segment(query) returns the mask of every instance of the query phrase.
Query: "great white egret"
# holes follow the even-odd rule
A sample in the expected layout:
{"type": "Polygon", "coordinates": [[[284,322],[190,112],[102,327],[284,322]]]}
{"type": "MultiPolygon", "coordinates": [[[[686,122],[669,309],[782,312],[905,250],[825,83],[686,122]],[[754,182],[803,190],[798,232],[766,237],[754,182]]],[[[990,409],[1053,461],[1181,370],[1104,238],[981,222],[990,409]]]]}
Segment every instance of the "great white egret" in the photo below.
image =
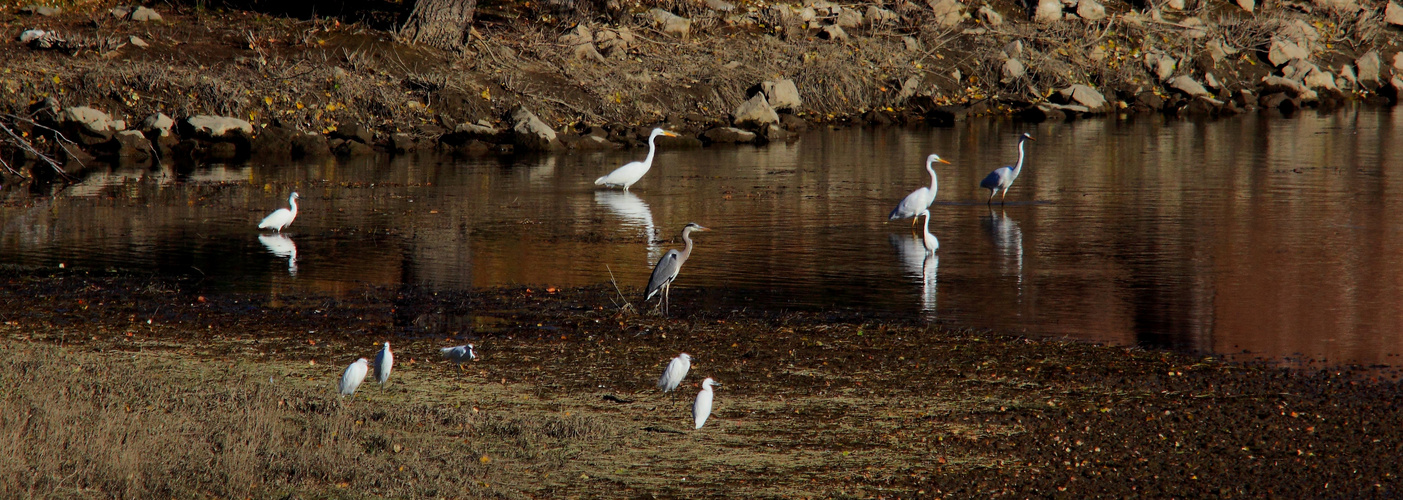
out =
{"type": "Polygon", "coordinates": [[[933,168],[935,162],[948,164],[951,163],[941,158],[936,154],[930,154],[926,160],[925,167],[931,178],[931,186],[919,188],[907,195],[889,215],[889,220],[912,218],[912,226],[916,222],[915,217],[927,212],[936,197],[938,185],[937,175],[933,168]]]}
{"type": "Polygon", "coordinates": [[[368,372],[368,360],[364,358],[360,358],[349,366],[344,373],[339,385],[339,394],[343,396],[352,396],[364,380],[368,372]]]}
{"type": "Polygon", "coordinates": [[[696,430],[702,428],[708,418],[713,406],[713,385],[721,385],[710,378],[706,378],[702,383],[702,388],[699,392],[694,403],[693,410],[693,416],[696,430]]]}
{"type": "Polygon", "coordinates": [[[651,133],[648,140],[649,150],[645,159],[640,162],[631,162],[620,167],[610,173],[595,180],[595,184],[611,187],[621,187],[625,190],[642,178],[651,167],[656,151],[655,139],[659,136],[677,137],[677,134],[660,128],[654,128],[651,133]]]}
{"type": "Polygon", "coordinates": [[[1035,139],[1027,133],[1023,133],[1019,139],[1018,146],[1018,159],[1015,166],[1004,166],[994,170],[980,182],[980,187],[991,191],[987,203],[991,203],[994,195],[1002,190],[1000,197],[1002,203],[1007,192],[1016,178],[1020,175],[1025,159],[1025,141],[1035,139]]]}
{"type": "Polygon", "coordinates": [[[460,364],[477,358],[475,354],[473,344],[467,344],[458,346],[441,348],[441,352],[445,358],[454,363],[460,364]]]}
{"type": "Polygon", "coordinates": [[[279,208],[264,218],[258,225],[258,229],[272,229],[278,232],[292,223],[297,215],[298,209],[297,200],[300,195],[296,192],[292,192],[288,200],[290,208],[279,208]]]}
{"type": "Polygon", "coordinates": [[[682,353],[673,359],[672,359],[659,379],[656,386],[665,393],[676,389],[686,375],[690,368],[691,356],[686,353],[682,353]]]}
{"type": "Polygon", "coordinates": [[[689,257],[693,249],[693,244],[689,234],[694,231],[708,231],[709,229],[694,223],[689,223],[683,227],[681,235],[684,242],[684,249],[680,251],[674,249],[670,250],[656,263],[645,291],[645,303],[661,291],[660,305],[663,309],[663,315],[667,315],[670,291],[670,285],[678,275],[682,266],[689,257]]]}
{"type": "Polygon", "coordinates": [[[374,375],[378,383],[383,387],[390,375],[394,360],[389,341],[385,341],[383,349],[376,356],[374,367],[374,375]]]}

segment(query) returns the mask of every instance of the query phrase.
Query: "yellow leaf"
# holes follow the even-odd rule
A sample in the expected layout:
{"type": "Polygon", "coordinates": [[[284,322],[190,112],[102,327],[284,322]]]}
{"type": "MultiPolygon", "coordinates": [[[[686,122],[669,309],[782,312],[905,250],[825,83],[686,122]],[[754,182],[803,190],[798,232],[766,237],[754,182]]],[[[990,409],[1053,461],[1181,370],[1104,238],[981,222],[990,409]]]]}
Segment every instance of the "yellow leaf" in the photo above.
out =
{"type": "Polygon", "coordinates": [[[490,100],[490,89],[484,89],[481,95],[484,100],[490,100]]]}
{"type": "Polygon", "coordinates": [[[265,96],[264,100],[265,104],[270,105],[273,103],[273,98],[269,96],[265,96]]]}

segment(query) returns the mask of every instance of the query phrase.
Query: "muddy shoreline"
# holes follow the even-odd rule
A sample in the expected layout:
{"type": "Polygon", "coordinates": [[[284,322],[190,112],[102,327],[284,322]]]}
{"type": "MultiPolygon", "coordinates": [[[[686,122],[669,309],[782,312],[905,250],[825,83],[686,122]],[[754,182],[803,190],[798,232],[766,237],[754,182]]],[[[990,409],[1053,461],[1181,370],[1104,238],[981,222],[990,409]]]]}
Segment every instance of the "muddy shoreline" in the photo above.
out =
{"type": "MultiPolygon", "coordinates": [[[[411,483],[395,481],[397,467],[411,456],[387,451],[393,442],[416,447],[411,467],[453,469],[453,455],[491,455],[468,474],[491,475],[470,494],[501,496],[753,496],[840,495],[867,496],[1305,496],[1388,497],[1399,492],[1393,454],[1403,443],[1396,373],[1361,369],[1299,371],[1165,352],[1009,337],[981,331],[943,329],[899,318],[835,313],[704,311],[675,319],[622,311],[611,300],[611,285],[568,289],[521,287],[453,292],[372,288],[340,296],[201,294],[197,281],[87,270],[8,269],[0,272],[4,342],[0,362],[72,364],[79,373],[90,364],[157,363],[156,387],[203,394],[183,379],[222,365],[219,388],[262,399],[264,379],[279,387],[271,407],[293,419],[345,426],[356,433],[254,445],[257,457],[334,451],[385,465],[376,472],[285,476],[267,459],[251,460],[246,486],[201,483],[220,466],[190,477],[150,475],[104,484],[99,473],[117,465],[96,460],[86,468],[45,464],[37,419],[0,421],[6,432],[29,437],[7,441],[8,478],[20,467],[44,469],[37,477],[39,491],[123,486],[130,491],[208,491],[212,494],[409,495],[463,486],[430,473],[411,483]],[[682,397],[687,400],[702,376],[723,381],[713,418],[701,432],[688,431],[685,402],[672,402],[650,387],[666,360],[683,350],[696,357],[682,397]],[[394,382],[384,390],[369,386],[343,407],[329,394],[346,363],[374,352],[381,340],[391,340],[399,353],[394,382]],[[531,443],[475,427],[504,418],[583,425],[582,438],[556,432],[531,443]],[[475,342],[483,358],[461,369],[438,358],[437,347],[475,342]],[[465,433],[462,443],[433,444],[442,424],[465,433]],[[521,452],[520,446],[566,452],[568,459],[521,452]],[[66,485],[51,482],[72,473],[79,479],[66,485]],[[402,412],[432,419],[389,418],[402,412]]],[[[149,392],[99,378],[76,385],[71,398],[89,391],[105,406],[150,407],[149,392]]],[[[187,446],[207,446],[225,431],[197,427],[187,446]]],[[[56,405],[16,393],[15,404],[56,405]]],[[[38,377],[21,369],[13,377],[38,377]]]]}

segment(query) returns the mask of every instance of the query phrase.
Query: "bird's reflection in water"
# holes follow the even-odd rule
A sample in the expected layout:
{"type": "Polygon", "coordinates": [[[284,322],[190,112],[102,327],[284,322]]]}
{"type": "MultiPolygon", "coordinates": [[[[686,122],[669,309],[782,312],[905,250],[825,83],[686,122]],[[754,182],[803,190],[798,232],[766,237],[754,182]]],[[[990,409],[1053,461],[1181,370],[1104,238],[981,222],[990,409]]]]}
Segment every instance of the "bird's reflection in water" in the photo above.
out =
{"type": "Polygon", "coordinates": [[[297,249],[295,244],[291,239],[284,235],[280,234],[268,234],[258,236],[259,242],[264,245],[266,249],[276,256],[288,259],[288,269],[289,275],[295,277],[298,271],[297,264],[297,249]]]}
{"type": "Polygon", "coordinates": [[[1015,275],[1021,292],[1023,274],[1023,249],[1022,232],[1017,222],[1001,210],[997,212],[991,207],[988,217],[983,218],[982,223],[995,249],[995,254],[1000,275],[1004,276],[1015,275]]]}
{"type": "Polygon", "coordinates": [[[889,241],[897,253],[905,274],[911,277],[920,279],[921,285],[921,311],[925,313],[935,313],[937,306],[938,274],[939,256],[932,252],[928,252],[921,236],[913,235],[898,235],[894,234],[889,236],[889,241]]]}
{"type": "Polygon", "coordinates": [[[647,262],[651,264],[659,258],[662,252],[662,248],[657,242],[654,222],[650,207],[639,196],[627,191],[602,191],[595,191],[595,202],[603,206],[626,224],[638,226],[642,230],[648,249],[647,262]]]}

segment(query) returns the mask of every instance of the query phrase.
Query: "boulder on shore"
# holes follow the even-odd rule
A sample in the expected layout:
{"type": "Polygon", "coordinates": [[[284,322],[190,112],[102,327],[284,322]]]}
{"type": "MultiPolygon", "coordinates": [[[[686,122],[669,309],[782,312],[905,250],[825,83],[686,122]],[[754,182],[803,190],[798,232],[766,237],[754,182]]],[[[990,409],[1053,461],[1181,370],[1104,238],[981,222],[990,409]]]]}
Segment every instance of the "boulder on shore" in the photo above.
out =
{"type": "Polygon", "coordinates": [[[216,141],[240,139],[249,139],[253,134],[253,126],[248,122],[238,118],[207,115],[195,115],[188,118],[182,122],[184,131],[183,136],[216,141]]]}
{"type": "Polygon", "coordinates": [[[532,112],[524,107],[518,106],[510,114],[513,125],[511,132],[513,143],[517,148],[528,151],[547,151],[561,149],[562,145],[558,139],[555,131],[541,120],[532,112]]]}
{"type": "Polygon", "coordinates": [[[756,133],[733,127],[717,127],[704,132],[701,137],[711,143],[753,143],[758,137],[756,133]]]}
{"type": "Polygon", "coordinates": [[[779,122],[779,117],[769,103],[764,93],[760,91],[736,108],[733,114],[733,124],[740,126],[749,124],[761,126],[779,122]]]}

